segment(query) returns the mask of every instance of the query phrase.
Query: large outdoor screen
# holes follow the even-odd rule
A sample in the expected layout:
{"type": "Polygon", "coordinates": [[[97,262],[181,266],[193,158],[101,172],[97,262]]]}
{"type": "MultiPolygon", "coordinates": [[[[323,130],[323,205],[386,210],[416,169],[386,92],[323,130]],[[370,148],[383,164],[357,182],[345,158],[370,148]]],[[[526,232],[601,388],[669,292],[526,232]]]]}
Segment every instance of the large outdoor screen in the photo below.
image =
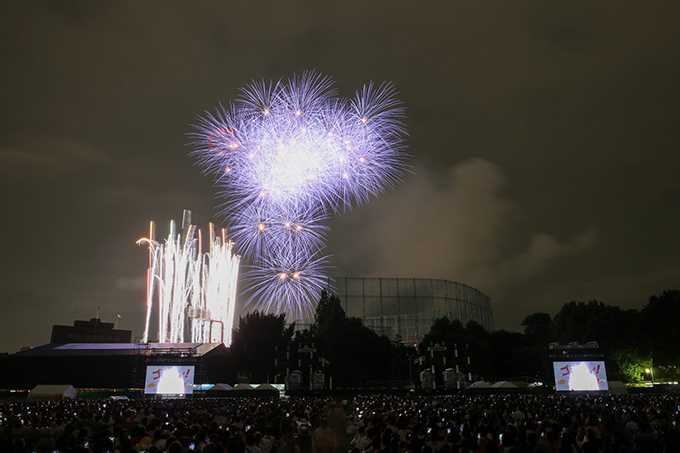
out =
{"type": "Polygon", "coordinates": [[[172,366],[152,365],[147,367],[145,386],[145,394],[171,395],[186,394],[193,394],[194,372],[194,366],[172,366]]]}
{"type": "Polygon", "coordinates": [[[553,362],[556,390],[559,391],[589,391],[608,390],[608,384],[606,375],[605,364],[603,361],[572,361],[568,362],[553,362]]]}

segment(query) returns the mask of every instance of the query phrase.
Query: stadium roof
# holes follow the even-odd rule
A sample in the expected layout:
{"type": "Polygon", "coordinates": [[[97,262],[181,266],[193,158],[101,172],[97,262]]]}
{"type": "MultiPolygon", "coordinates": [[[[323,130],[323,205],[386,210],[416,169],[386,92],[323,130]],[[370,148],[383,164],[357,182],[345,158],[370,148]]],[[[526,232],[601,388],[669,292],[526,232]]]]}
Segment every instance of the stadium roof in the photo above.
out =
{"type": "Polygon", "coordinates": [[[60,356],[96,356],[107,355],[111,356],[132,355],[160,355],[169,354],[181,356],[202,356],[224,345],[220,343],[151,343],[147,344],[129,343],[68,343],[66,344],[49,344],[30,349],[14,354],[15,357],[60,356]]]}

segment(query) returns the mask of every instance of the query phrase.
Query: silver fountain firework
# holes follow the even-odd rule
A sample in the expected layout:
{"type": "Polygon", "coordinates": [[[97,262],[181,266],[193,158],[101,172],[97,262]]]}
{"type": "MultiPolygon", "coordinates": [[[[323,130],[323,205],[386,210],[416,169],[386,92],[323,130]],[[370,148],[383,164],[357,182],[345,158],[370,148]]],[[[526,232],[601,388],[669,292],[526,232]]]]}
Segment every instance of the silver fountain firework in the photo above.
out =
{"type": "Polygon", "coordinates": [[[219,235],[216,231],[213,224],[209,224],[209,247],[206,252],[202,252],[202,233],[196,226],[191,224],[191,211],[184,211],[182,231],[178,232],[174,221],[170,221],[170,232],[164,243],[155,240],[155,224],[151,221],[149,237],[137,240],[138,244],[149,244],[149,267],[147,271],[147,311],[143,343],[148,342],[152,311],[156,300],[158,316],[158,342],[163,343],[178,343],[185,342],[230,344],[235,310],[236,289],[240,257],[232,253],[233,243],[227,240],[224,228],[219,235]]]}
{"type": "Polygon", "coordinates": [[[312,72],[307,72],[283,82],[255,82],[244,88],[235,102],[199,119],[194,136],[195,154],[207,173],[214,174],[231,237],[242,255],[252,261],[246,276],[249,304],[268,312],[287,313],[289,321],[311,318],[321,290],[327,287],[328,257],[323,254],[327,227],[322,224],[333,212],[364,202],[398,182],[406,168],[404,110],[391,83],[364,86],[352,100],[338,97],[331,79],[312,72]]]}

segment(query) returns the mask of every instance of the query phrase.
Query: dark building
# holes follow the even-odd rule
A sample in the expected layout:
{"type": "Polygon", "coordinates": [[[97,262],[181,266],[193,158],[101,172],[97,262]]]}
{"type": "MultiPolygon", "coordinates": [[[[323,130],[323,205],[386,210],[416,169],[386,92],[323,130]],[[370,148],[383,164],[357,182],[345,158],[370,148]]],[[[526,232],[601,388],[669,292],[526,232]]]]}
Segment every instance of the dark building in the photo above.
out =
{"type": "Polygon", "coordinates": [[[104,322],[97,318],[93,318],[88,321],[79,320],[75,320],[73,326],[67,326],[53,325],[51,339],[50,343],[56,344],[77,343],[130,343],[132,338],[132,331],[114,329],[114,323],[104,322]]]}
{"type": "Polygon", "coordinates": [[[0,389],[30,389],[39,384],[68,384],[78,388],[97,388],[120,389],[143,388],[148,366],[166,365],[173,366],[195,366],[195,383],[200,384],[235,381],[235,374],[225,344],[189,343],[172,344],[168,343],[137,344],[129,343],[71,343],[67,344],[48,344],[8,356],[0,359],[0,389]]]}

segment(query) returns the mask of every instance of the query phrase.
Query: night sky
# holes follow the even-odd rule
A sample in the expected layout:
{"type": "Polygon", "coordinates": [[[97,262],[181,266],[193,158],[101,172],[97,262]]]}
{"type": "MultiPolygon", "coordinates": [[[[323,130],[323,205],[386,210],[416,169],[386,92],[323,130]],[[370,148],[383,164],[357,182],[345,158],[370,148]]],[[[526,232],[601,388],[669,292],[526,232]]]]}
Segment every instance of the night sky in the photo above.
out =
{"type": "Polygon", "coordinates": [[[330,220],[329,247],[335,275],[444,278],[472,285],[491,297],[496,327],[517,330],[524,316],[539,311],[555,314],[565,302],[596,299],[626,308],[641,308],[649,295],[680,286],[680,188],[678,146],[680,111],[680,2],[455,2],[389,1],[333,2],[287,1],[265,2],[137,2],[7,2],[0,17],[0,256],[0,351],[16,352],[20,346],[48,343],[52,325],[94,317],[99,304],[104,321],[121,314],[119,326],[142,336],[147,250],[134,244],[154,219],[165,236],[170,218],[180,220],[184,208],[193,210],[198,226],[220,221],[212,183],[193,162],[187,136],[197,115],[231,99],[252,79],[279,79],[311,68],[335,78],[340,94],[350,97],[364,82],[392,80],[406,105],[412,171],[396,189],[330,220]]]}

